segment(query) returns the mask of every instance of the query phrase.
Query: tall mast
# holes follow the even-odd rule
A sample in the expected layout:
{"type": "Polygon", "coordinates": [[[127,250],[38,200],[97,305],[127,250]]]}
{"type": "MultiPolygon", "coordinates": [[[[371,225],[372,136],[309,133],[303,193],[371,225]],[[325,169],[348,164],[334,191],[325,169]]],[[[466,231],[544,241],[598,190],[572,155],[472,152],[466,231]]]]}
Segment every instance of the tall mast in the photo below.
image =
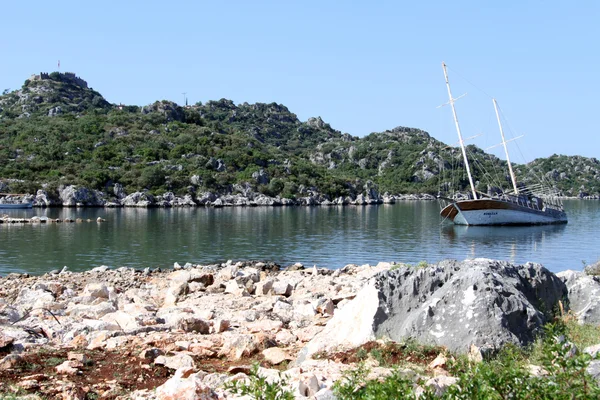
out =
{"type": "Polygon", "coordinates": [[[515,194],[519,194],[519,189],[518,191],[516,180],[513,169],[511,163],[507,147],[504,133],[503,128],[500,117],[496,99],[492,98],[493,101],[499,127],[502,139],[502,143],[505,151],[506,158],[508,165],[509,171],[515,194]]]}
{"type": "Polygon", "coordinates": [[[449,97],[449,103],[452,109],[454,120],[458,135],[460,145],[469,181],[473,196],[474,200],[478,198],[473,181],[464,143],[454,104],[455,99],[452,96],[447,73],[446,68],[446,64],[442,61],[442,65],[449,97]]]}

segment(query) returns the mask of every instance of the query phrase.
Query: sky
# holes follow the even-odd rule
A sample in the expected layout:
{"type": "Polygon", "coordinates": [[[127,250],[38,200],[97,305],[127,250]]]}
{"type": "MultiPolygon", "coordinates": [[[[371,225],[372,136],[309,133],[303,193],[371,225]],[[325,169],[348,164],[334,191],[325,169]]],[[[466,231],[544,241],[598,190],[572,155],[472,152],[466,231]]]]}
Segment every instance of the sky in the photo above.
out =
{"type": "MultiPolygon", "coordinates": [[[[191,104],[226,98],[239,103],[274,102],[285,105],[303,121],[318,116],[342,132],[359,137],[399,126],[415,127],[448,144],[456,144],[457,138],[450,107],[437,107],[449,101],[441,65],[445,61],[454,97],[467,94],[455,103],[464,137],[481,135],[467,142],[486,148],[500,142],[491,96],[499,101],[508,137],[524,136],[511,144],[511,160],[519,162],[560,154],[600,158],[599,102],[600,92],[600,2],[591,0],[571,1],[341,1],[113,1],[34,1],[4,3],[0,28],[0,90],[19,88],[32,73],[57,71],[75,72],[111,103],[145,105],[164,98],[183,105],[185,95],[191,104]],[[512,151],[525,158],[516,161],[512,151]]],[[[488,150],[502,157],[501,146],[488,150]]]]}

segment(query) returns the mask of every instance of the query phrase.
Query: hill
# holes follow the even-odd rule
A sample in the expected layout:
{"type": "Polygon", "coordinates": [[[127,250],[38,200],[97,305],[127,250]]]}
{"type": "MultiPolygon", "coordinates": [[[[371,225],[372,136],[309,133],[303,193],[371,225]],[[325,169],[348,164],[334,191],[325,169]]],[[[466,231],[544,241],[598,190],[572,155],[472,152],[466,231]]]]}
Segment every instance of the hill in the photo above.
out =
{"type": "MultiPolygon", "coordinates": [[[[355,196],[373,189],[382,193],[437,193],[441,186],[457,182],[465,188],[467,182],[463,172],[448,172],[462,163],[459,152],[418,129],[401,127],[359,138],[337,131],[319,117],[302,121],[285,106],[277,103],[236,104],[226,99],[183,107],[169,101],[159,101],[143,107],[110,104],[75,74],[55,72],[31,76],[19,90],[4,93],[0,98],[0,191],[35,193],[40,187],[53,194],[60,187],[76,185],[101,191],[109,195],[144,191],[154,195],[169,192],[181,195],[205,192],[228,194],[252,191],[274,197],[294,198],[310,194],[332,199],[342,196],[355,196]]],[[[556,181],[556,186],[565,195],[598,195],[600,191],[599,160],[555,155],[547,159],[537,159],[530,165],[537,175],[556,181]]],[[[504,173],[505,162],[473,146],[468,146],[476,164],[482,166],[475,175],[480,190],[486,191],[490,181],[502,185],[509,181],[504,173]]],[[[516,166],[523,174],[526,166],[516,166]]]]}

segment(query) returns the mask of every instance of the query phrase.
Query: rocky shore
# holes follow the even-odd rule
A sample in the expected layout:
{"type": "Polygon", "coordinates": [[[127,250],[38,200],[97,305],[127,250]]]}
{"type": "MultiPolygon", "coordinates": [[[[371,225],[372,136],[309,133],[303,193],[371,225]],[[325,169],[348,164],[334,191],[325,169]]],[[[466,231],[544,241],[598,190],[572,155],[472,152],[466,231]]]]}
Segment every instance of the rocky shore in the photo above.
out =
{"type": "MultiPolygon", "coordinates": [[[[592,266],[582,272],[570,271],[554,274],[538,264],[515,265],[487,258],[461,261],[446,260],[436,264],[414,266],[383,262],[375,266],[350,264],[339,270],[294,265],[284,268],[269,262],[230,262],[217,265],[176,265],[170,271],[99,267],[83,273],[55,272],[40,276],[13,274],[0,278],[0,393],[35,393],[46,398],[77,399],[204,399],[237,398],[225,388],[226,383],[247,381],[251,364],[260,363],[258,373],[271,381],[283,381],[296,398],[335,399],[332,386],[347,370],[356,366],[351,351],[410,340],[429,345],[436,351],[404,362],[401,372],[410,378],[441,390],[457,382],[443,370],[447,351],[480,359],[510,342],[521,347],[532,343],[555,309],[573,313],[581,323],[600,324],[600,265],[592,266]]],[[[384,377],[393,371],[370,359],[371,378],[384,377]]],[[[591,361],[590,373],[600,369],[599,361],[591,361]]]]}
{"type": "Polygon", "coordinates": [[[30,202],[35,207],[191,207],[202,206],[206,207],[281,206],[310,206],[321,205],[325,206],[348,205],[392,204],[398,201],[413,200],[435,200],[435,196],[427,194],[400,194],[394,195],[387,193],[381,194],[375,189],[366,187],[363,193],[342,197],[332,198],[312,190],[305,190],[303,195],[293,199],[289,198],[273,197],[253,191],[249,185],[235,185],[226,193],[204,192],[177,196],[170,192],[155,196],[147,192],[136,192],[127,195],[120,185],[116,185],[112,194],[71,185],[59,188],[57,192],[50,192],[39,189],[35,195],[15,196],[7,196],[5,200],[16,202],[30,202]]]}
{"type": "MultiPolygon", "coordinates": [[[[294,198],[273,197],[253,191],[249,185],[234,185],[227,193],[205,192],[187,194],[183,196],[178,196],[171,192],[155,196],[148,192],[144,191],[126,194],[120,185],[116,185],[111,193],[71,185],[59,188],[56,192],[51,192],[41,189],[34,195],[11,195],[5,196],[3,201],[14,202],[29,202],[35,207],[132,207],[147,208],[160,207],[164,208],[177,207],[212,207],[216,208],[227,207],[286,206],[331,206],[393,204],[400,201],[435,200],[435,196],[426,193],[416,194],[391,194],[387,192],[382,194],[368,185],[364,187],[364,192],[343,197],[332,198],[312,190],[305,190],[301,196],[294,198]]],[[[600,196],[562,197],[566,199],[599,200],[600,196]]]]}

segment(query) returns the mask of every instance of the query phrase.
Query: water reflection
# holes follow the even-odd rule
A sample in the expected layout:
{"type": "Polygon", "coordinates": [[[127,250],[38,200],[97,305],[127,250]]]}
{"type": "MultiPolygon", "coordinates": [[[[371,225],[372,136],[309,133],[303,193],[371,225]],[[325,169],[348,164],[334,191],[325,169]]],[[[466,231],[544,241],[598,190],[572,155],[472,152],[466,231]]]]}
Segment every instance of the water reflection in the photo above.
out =
{"type": "Polygon", "coordinates": [[[549,241],[553,241],[560,238],[565,231],[567,224],[557,225],[523,226],[474,226],[446,225],[442,227],[441,234],[451,247],[469,246],[469,258],[481,257],[506,259],[515,263],[529,254],[538,252],[539,249],[545,249],[549,241]]]}

